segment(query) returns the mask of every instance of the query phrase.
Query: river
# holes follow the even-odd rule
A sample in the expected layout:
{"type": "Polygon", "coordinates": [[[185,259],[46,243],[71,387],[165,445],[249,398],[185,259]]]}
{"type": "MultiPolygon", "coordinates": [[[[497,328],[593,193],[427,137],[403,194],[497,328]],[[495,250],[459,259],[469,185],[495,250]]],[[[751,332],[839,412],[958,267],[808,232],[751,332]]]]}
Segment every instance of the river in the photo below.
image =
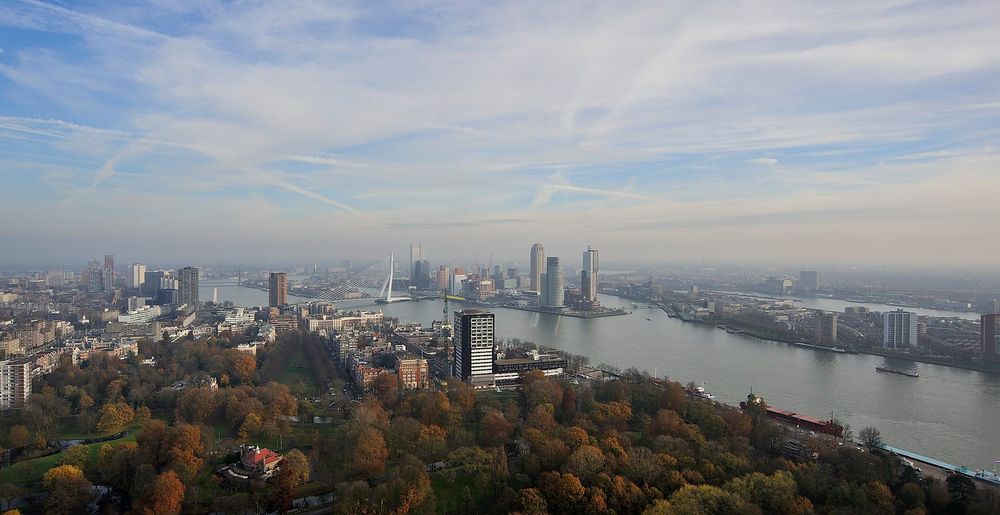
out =
{"type": "MultiPolygon", "coordinates": [[[[823,419],[833,416],[850,424],[856,434],[864,426],[878,427],[887,443],[950,463],[975,468],[992,468],[992,460],[1000,456],[1000,376],[942,366],[861,354],[838,354],[767,342],[668,317],[661,310],[643,305],[626,316],[585,319],[506,309],[495,309],[497,338],[521,338],[589,357],[593,364],[608,363],[622,368],[635,367],[684,383],[691,381],[701,383],[722,402],[735,404],[744,399],[751,388],[771,405],[823,419]],[[874,371],[879,364],[919,372],[919,379],[874,371]]],[[[405,322],[419,322],[426,326],[442,315],[442,301],[404,302],[377,306],[368,301],[345,303],[344,308],[378,309],[405,322]]],[[[232,286],[250,306],[266,303],[267,292],[232,286]]],[[[601,294],[600,301],[608,307],[631,306],[631,302],[601,294]]],[[[238,300],[220,286],[220,300],[238,300]]],[[[202,298],[211,298],[211,286],[203,285],[202,298]]],[[[458,302],[450,302],[450,311],[470,306],[458,302]]]]}

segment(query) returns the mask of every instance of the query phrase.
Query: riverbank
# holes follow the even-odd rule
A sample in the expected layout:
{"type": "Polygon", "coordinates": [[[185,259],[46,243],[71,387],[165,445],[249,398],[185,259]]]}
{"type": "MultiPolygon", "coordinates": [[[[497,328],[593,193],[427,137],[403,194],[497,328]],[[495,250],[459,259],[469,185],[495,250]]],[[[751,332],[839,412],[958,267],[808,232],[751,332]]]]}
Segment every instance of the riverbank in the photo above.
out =
{"type": "Polygon", "coordinates": [[[554,315],[588,319],[593,318],[599,318],[625,315],[630,314],[624,310],[610,310],[591,312],[569,311],[560,311],[543,309],[543,308],[512,306],[506,305],[493,306],[495,307],[554,315]]]}

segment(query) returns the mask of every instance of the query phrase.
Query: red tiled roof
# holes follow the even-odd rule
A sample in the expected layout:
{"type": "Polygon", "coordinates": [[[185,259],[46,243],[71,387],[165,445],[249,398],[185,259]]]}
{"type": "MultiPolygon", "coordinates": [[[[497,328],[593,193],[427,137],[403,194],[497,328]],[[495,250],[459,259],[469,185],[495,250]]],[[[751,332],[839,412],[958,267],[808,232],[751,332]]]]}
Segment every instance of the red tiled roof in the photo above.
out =
{"type": "Polygon", "coordinates": [[[278,454],[268,449],[264,448],[265,449],[256,450],[249,453],[244,457],[244,460],[249,463],[255,465],[262,463],[266,466],[281,460],[281,455],[278,454]]]}

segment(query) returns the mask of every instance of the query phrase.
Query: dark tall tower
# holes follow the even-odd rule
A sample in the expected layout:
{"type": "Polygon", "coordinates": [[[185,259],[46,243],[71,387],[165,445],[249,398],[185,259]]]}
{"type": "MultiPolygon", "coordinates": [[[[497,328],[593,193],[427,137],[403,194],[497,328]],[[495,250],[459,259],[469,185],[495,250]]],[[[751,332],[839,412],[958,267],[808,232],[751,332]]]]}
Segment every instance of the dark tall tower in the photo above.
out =
{"type": "Polygon", "coordinates": [[[986,314],[981,316],[981,328],[980,332],[981,342],[981,349],[984,359],[989,360],[1000,360],[1000,341],[997,337],[997,323],[1000,318],[1000,314],[986,314]]]}
{"type": "Polygon", "coordinates": [[[269,307],[280,307],[287,304],[287,274],[283,272],[271,272],[269,279],[269,307]]]}
{"type": "Polygon", "coordinates": [[[198,268],[190,267],[185,267],[178,270],[178,282],[177,305],[186,305],[197,308],[199,301],[199,272],[198,268]]]}
{"type": "Polygon", "coordinates": [[[113,291],[115,278],[114,271],[114,265],[115,255],[104,255],[103,272],[103,292],[109,293],[113,291]]]}

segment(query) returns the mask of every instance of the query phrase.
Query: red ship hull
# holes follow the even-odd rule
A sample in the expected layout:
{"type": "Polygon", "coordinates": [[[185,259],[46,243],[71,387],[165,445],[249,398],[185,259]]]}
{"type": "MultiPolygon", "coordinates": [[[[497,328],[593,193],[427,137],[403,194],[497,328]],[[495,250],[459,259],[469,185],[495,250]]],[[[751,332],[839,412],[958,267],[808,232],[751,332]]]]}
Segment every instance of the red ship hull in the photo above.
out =
{"type": "MultiPolygon", "coordinates": [[[[794,412],[771,407],[767,407],[767,415],[774,419],[793,424],[799,427],[831,435],[837,437],[843,437],[843,427],[830,420],[821,420],[794,412]]],[[[741,409],[746,409],[746,402],[740,402],[741,409]]]]}

